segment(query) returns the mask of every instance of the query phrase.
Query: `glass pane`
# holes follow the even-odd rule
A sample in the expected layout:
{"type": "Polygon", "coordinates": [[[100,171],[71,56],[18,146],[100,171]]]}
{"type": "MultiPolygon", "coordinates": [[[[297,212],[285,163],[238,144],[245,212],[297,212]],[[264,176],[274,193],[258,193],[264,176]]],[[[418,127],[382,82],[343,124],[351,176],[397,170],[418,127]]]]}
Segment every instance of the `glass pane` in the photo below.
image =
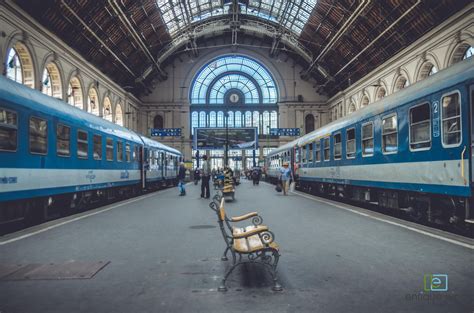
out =
{"type": "Polygon", "coordinates": [[[461,113],[461,109],[459,99],[459,95],[456,93],[443,97],[442,102],[442,115],[443,121],[442,125],[443,129],[443,143],[447,145],[455,145],[460,143],[461,139],[461,121],[460,117],[461,113]]]}
{"type": "Polygon", "coordinates": [[[106,141],[106,159],[109,161],[113,161],[113,139],[111,138],[107,138],[106,141]]]}
{"type": "Polygon", "coordinates": [[[398,147],[397,138],[397,133],[393,133],[393,134],[383,136],[383,152],[387,152],[388,153],[392,152],[396,152],[398,147]]]}
{"type": "Polygon", "coordinates": [[[102,137],[98,135],[94,135],[93,138],[94,143],[93,150],[93,156],[94,160],[101,160],[102,158],[102,137]]]}
{"type": "Polygon", "coordinates": [[[70,128],[66,126],[59,124],[57,126],[57,154],[60,156],[70,156],[70,128]]]}
{"type": "Polygon", "coordinates": [[[82,131],[78,131],[77,136],[77,156],[80,158],[88,158],[88,135],[87,133],[82,131]]]}
{"type": "Polygon", "coordinates": [[[0,108],[0,150],[5,151],[16,151],[17,147],[17,113],[9,111],[0,108]]]}
{"type": "Polygon", "coordinates": [[[123,161],[123,142],[119,141],[117,143],[117,161],[123,161]]]}
{"type": "Polygon", "coordinates": [[[397,117],[395,114],[394,116],[388,117],[383,119],[382,121],[383,133],[396,132],[397,130],[397,117]]]}
{"type": "Polygon", "coordinates": [[[373,137],[373,125],[374,124],[370,123],[365,125],[362,127],[362,138],[364,139],[373,137]]]}
{"type": "Polygon", "coordinates": [[[127,143],[125,147],[126,147],[126,162],[130,162],[131,160],[131,151],[130,144],[127,143]]]}
{"type": "Polygon", "coordinates": [[[30,151],[31,153],[46,154],[47,152],[47,121],[36,117],[31,117],[29,125],[29,137],[30,151]]]}

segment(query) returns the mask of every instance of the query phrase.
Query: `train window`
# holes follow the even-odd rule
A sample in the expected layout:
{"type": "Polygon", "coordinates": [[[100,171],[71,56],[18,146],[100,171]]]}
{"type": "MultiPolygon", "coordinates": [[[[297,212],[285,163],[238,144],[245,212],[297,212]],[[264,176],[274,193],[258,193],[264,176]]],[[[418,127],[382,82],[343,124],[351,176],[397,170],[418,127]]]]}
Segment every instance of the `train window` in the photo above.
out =
{"type": "Polygon", "coordinates": [[[409,127],[410,135],[410,150],[425,150],[430,149],[431,145],[431,122],[430,115],[431,117],[430,105],[429,103],[425,103],[420,105],[415,106],[409,109],[410,121],[410,129],[409,127]]]}
{"type": "Polygon", "coordinates": [[[36,154],[47,154],[47,121],[43,119],[35,117],[31,117],[29,121],[29,136],[30,152],[36,154]]]}
{"type": "Polygon", "coordinates": [[[109,161],[113,161],[113,139],[111,138],[106,138],[106,160],[109,161]]]}
{"type": "Polygon", "coordinates": [[[117,160],[118,162],[122,162],[123,160],[123,142],[121,141],[117,141],[117,160]]]}
{"type": "Polygon", "coordinates": [[[443,146],[447,147],[454,146],[458,146],[461,142],[461,108],[460,103],[459,94],[460,93],[456,92],[442,97],[442,126],[443,146]]]}
{"type": "Polygon", "coordinates": [[[98,135],[94,135],[93,138],[94,145],[93,146],[93,156],[94,160],[101,160],[102,158],[102,136],[98,135]]]}
{"type": "Polygon", "coordinates": [[[323,139],[324,145],[324,161],[329,161],[330,159],[330,138],[325,138],[323,139]]]}
{"type": "Polygon", "coordinates": [[[130,144],[127,143],[125,146],[126,150],[126,162],[130,162],[131,160],[131,153],[130,144]]]}
{"type": "Polygon", "coordinates": [[[309,156],[308,161],[311,163],[313,163],[313,145],[311,142],[309,145],[309,156]]]}
{"type": "Polygon", "coordinates": [[[301,163],[305,164],[306,162],[307,152],[307,148],[305,145],[304,147],[297,149],[300,150],[301,159],[301,163]]]}
{"type": "Polygon", "coordinates": [[[337,160],[341,159],[342,155],[342,142],[341,133],[339,133],[334,135],[334,159],[337,160]]]}
{"type": "Polygon", "coordinates": [[[398,149],[398,136],[397,115],[395,114],[382,118],[382,150],[384,154],[397,153],[398,149]]]}
{"type": "Polygon", "coordinates": [[[77,154],[78,158],[88,158],[88,133],[83,131],[78,130],[80,131],[77,132],[77,154]]]}
{"type": "Polygon", "coordinates": [[[368,122],[370,123],[363,124],[362,127],[362,155],[365,156],[372,156],[374,153],[374,137],[373,122],[368,122]]]}
{"type": "Polygon", "coordinates": [[[351,129],[346,130],[346,158],[348,159],[355,158],[356,154],[356,147],[355,132],[355,128],[351,128],[351,129]]]}
{"type": "Polygon", "coordinates": [[[320,162],[321,160],[321,146],[319,141],[314,143],[315,147],[315,160],[316,162],[320,162]]]}
{"type": "Polygon", "coordinates": [[[61,124],[57,124],[56,134],[57,136],[57,155],[60,156],[65,157],[69,157],[70,155],[70,127],[61,124]]]}
{"type": "Polygon", "coordinates": [[[11,151],[13,152],[17,150],[17,138],[18,126],[17,113],[15,112],[0,108],[0,151],[11,151]]]}
{"type": "Polygon", "coordinates": [[[132,161],[136,162],[137,160],[138,153],[137,152],[137,147],[139,146],[135,145],[133,146],[132,161]]]}

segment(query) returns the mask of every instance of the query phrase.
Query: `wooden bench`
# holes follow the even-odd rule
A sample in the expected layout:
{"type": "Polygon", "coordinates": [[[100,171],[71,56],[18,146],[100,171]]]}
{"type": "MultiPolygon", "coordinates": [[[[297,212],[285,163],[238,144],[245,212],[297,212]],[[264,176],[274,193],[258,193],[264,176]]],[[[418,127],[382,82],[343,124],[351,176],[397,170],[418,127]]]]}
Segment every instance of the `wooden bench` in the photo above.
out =
{"type": "MultiPolygon", "coordinates": [[[[228,218],[226,215],[224,205],[225,201],[222,197],[216,211],[218,218],[218,223],[227,246],[226,250],[222,259],[227,260],[226,254],[229,250],[232,255],[233,261],[232,265],[225,275],[218,290],[222,292],[227,291],[226,283],[227,279],[234,269],[240,265],[247,263],[257,263],[262,265],[269,271],[272,276],[273,282],[272,290],[281,292],[282,288],[277,279],[277,272],[276,268],[280,257],[279,251],[279,247],[274,240],[274,235],[266,226],[258,224],[240,228],[230,225],[230,222],[237,222],[259,216],[255,211],[241,216],[228,218]]],[[[210,207],[214,210],[216,206],[211,203],[210,207]]]]}

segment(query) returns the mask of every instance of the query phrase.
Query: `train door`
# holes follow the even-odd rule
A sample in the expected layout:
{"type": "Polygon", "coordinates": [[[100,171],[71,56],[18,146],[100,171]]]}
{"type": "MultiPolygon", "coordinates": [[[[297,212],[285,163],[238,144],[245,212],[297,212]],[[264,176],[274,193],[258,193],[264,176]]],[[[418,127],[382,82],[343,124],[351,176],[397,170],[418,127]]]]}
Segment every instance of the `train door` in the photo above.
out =
{"type": "Polygon", "coordinates": [[[147,168],[145,159],[146,151],[145,147],[141,147],[141,149],[139,149],[139,159],[140,173],[140,177],[143,190],[146,186],[146,174],[147,168]]]}

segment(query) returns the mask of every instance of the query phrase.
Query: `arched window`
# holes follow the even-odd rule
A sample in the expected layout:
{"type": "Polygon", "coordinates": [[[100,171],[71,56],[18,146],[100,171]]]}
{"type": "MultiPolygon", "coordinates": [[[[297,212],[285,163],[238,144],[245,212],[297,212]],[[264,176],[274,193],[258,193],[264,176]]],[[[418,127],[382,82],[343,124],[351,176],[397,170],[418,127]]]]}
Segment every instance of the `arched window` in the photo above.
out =
{"type": "Polygon", "coordinates": [[[469,45],[463,55],[463,60],[471,57],[474,55],[474,47],[470,46],[469,45]]]}
{"type": "Polygon", "coordinates": [[[270,121],[270,113],[268,111],[264,111],[263,114],[263,126],[262,124],[263,130],[263,134],[267,135],[268,133],[269,135],[270,121]]]}
{"type": "Polygon", "coordinates": [[[199,117],[199,127],[206,127],[207,123],[206,118],[206,113],[203,111],[201,111],[199,117]]]}
{"type": "Polygon", "coordinates": [[[20,60],[18,54],[14,48],[13,48],[9,50],[9,51],[7,59],[7,78],[8,78],[22,84],[23,82],[22,68],[20,60]]]}
{"type": "Polygon", "coordinates": [[[452,65],[470,57],[474,54],[474,48],[470,45],[467,43],[462,43],[456,47],[451,58],[449,65],[452,65]]]}
{"type": "Polygon", "coordinates": [[[418,81],[422,80],[433,74],[437,73],[438,69],[430,62],[428,61],[424,63],[420,70],[418,77],[418,81]]]}
{"type": "Polygon", "coordinates": [[[81,84],[78,78],[76,77],[72,77],[68,85],[68,90],[67,94],[68,102],[71,105],[76,107],[80,109],[83,109],[83,94],[81,84]]]}
{"type": "Polygon", "coordinates": [[[7,67],[7,78],[11,79],[19,83],[21,83],[33,89],[35,88],[34,74],[33,63],[31,55],[25,45],[19,42],[18,42],[8,51],[6,63],[7,67]]]}
{"type": "Polygon", "coordinates": [[[351,102],[348,109],[348,114],[350,114],[356,111],[356,105],[352,102],[351,102]]]}
{"type": "Polygon", "coordinates": [[[108,96],[104,98],[103,107],[103,118],[108,121],[112,122],[112,109],[111,102],[108,96]]]}
{"type": "Polygon", "coordinates": [[[230,111],[228,113],[227,126],[230,127],[234,127],[234,112],[230,111]]]}
{"type": "Polygon", "coordinates": [[[216,127],[216,113],[215,111],[211,111],[209,114],[209,127],[216,127]]]}
{"type": "Polygon", "coordinates": [[[246,111],[245,114],[245,127],[251,127],[252,125],[252,112],[248,111],[246,111]]]}
{"type": "Polygon", "coordinates": [[[120,102],[119,101],[116,105],[115,112],[115,118],[114,122],[118,125],[122,126],[124,125],[123,120],[124,122],[122,106],[120,102]]]}
{"type": "Polygon", "coordinates": [[[88,95],[88,112],[93,114],[99,116],[100,113],[99,108],[98,94],[95,88],[93,87],[91,88],[90,89],[88,95]]]}
{"type": "Polygon", "coordinates": [[[157,115],[154,117],[153,124],[153,128],[158,129],[164,128],[164,120],[162,116],[161,115],[157,115]]]}
{"type": "Polygon", "coordinates": [[[360,107],[362,108],[368,106],[369,103],[369,99],[367,95],[364,95],[361,100],[361,104],[360,107]]]}
{"type": "Polygon", "coordinates": [[[236,111],[235,114],[235,127],[242,127],[242,113],[240,111],[236,111]]]}
{"type": "Polygon", "coordinates": [[[217,127],[224,127],[224,113],[221,111],[220,110],[217,114],[217,127]]]}
{"type": "Polygon", "coordinates": [[[307,134],[313,131],[314,131],[315,127],[314,122],[315,122],[313,114],[307,114],[305,118],[305,133],[307,134]]]}
{"type": "Polygon", "coordinates": [[[252,126],[255,127],[257,127],[257,134],[260,134],[260,113],[258,111],[254,111],[253,114],[253,122],[252,126]]]}
{"type": "Polygon", "coordinates": [[[386,89],[382,86],[380,87],[379,87],[376,93],[376,101],[381,99],[385,97],[386,95],[386,89]]]}
{"type": "Polygon", "coordinates": [[[199,113],[197,112],[192,112],[191,123],[191,131],[193,135],[194,133],[194,128],[199,127],[199,113]]]}
{"type": "Polygon", "coordinates": [[[276,111],[272,111],[270,115],[270,124],[271,128],[277,128],[278,126],[278,115],[276,111]]]}
{"type": "Polygon", "coordinates": [[[42,92],[47,95],[60,99],[62,99],[62,86],[60,73],[58,68],[55,63],[50,63],[46,65],[43,71],[42,82],[42,92]]]}
{"type": "Polygon", "coordinates": [[[407,78],[402,75],[400,75],[397,79],[394,88],[394,92],[398,91],[407,87],[408,87],[409,83],[407,78]]]}
{"type": "MultiPolygon", "coordinates": [[[[191,104],[207,104],[211,103],[218,104],[225,104],[225,96],[232,90],[238,90],[240,94],[244,96],[244,103],[249,104],[253,103],[274,104],[277,102],[277,91],[275,81],[269,71],[261,64],[255,60],[245,56],[223,56],[212,60],[202,67],[193,80],[192,86],[190,90],[190,100],[191,104]]],[[[237,97],[229,102],[238,101],[237,97]]]]}

